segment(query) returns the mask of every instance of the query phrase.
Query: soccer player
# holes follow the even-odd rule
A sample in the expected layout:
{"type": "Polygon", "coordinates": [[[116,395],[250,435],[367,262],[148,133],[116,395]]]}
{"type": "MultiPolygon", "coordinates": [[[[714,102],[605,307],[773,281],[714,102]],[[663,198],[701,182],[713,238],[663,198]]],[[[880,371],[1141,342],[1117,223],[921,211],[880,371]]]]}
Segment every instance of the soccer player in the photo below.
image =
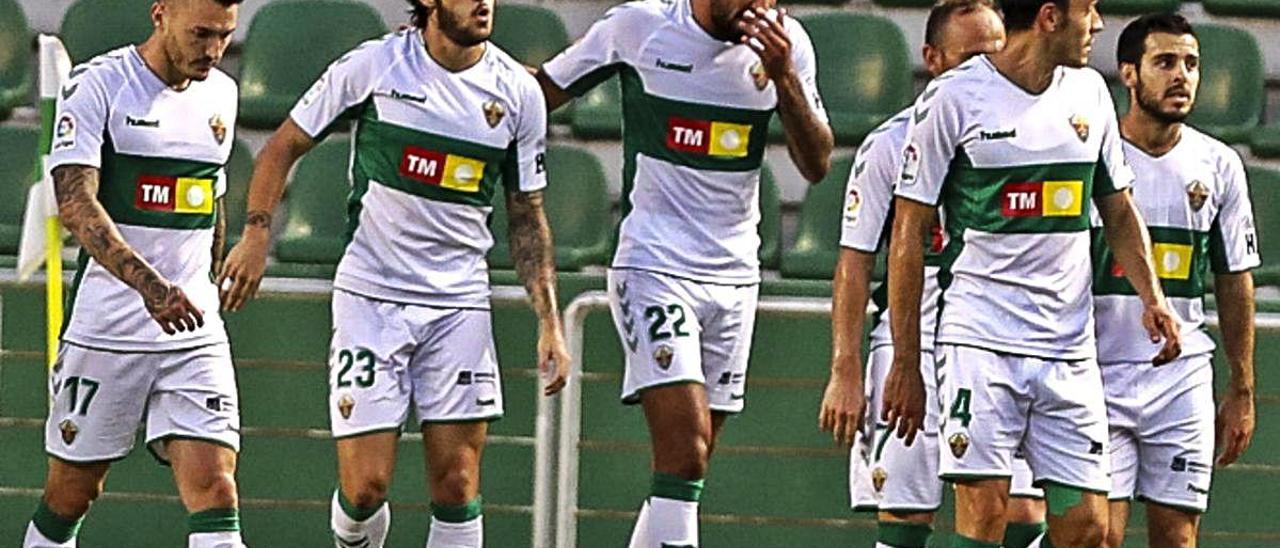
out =
{"type": "Polygon", "coordinates": [[[1200,47],[1193,27],[1179,14],[1162,14],[1140,17],[1122,31],[1117,53],[1121,75],[1130,95],[1130,111],[1119,121],[1126,155],[1137,176],[1133,186],[1134,198],[1152,236],[1157,275],[1182,329],[1183,352],[1179,359],[1156,369],[1150,362],[1159,349],[1143,339],[1142,306],[1102,239],[1094,237],[1094,283],[1096,331],[1110,426],[1113,483],[1108,546],[1122,545],[1131,499],[1146,501],[1149,545],[1165,547],[1195,547],[1200,514],[1206,510],[1214,458],[1215,422],[1212,359],[1216,344],[1205,329],[1203,297],[1211,270],[1226,356],[1232,372],[1217,418],[1221,452],[1216,464],[1224,466],[1233,463],[1250,444],[1255,427],[1253,353],[1254,341],[1252,268],[1261,264],[1243,162],[1229,146],[1183,123],[1194,106],[1200,78],[1200,47]]]}
{"type": "Polygon", "coordinates": [[[1008,0],[1002,3],[1009,42],[1000,53],[977,56],[934,81],[916,102],[896,193],[894,225],[890,247],[889,300],[895,356],[885,387],[884,420],[911,444],[925,417],[925,392],[920,373],[920,311],[925,238],[940,205],[948,238],[939,279],[943,294],[936,339],[943,417],[940,472],[956,486],[956,547],[995,547],[1002,539],[1014,451],[1024,452],[1037,485],[1046,488],[1049,540],[1057,547],[1098,546],[1104,541],[1110,480],[1106,412],[1092,324],[1089,200],[1094,201],[1106,226],[1106,237],[1139,297],[1145,333],[1154,342],[1164,341],[1153,360],[1165,364],[1179,353],[1179,329],[1154,275],[1149,237],[1127,190],[1134,177],[1125,163],[1110,95],[1101,75],[1085,67],[1094,34],[1103,28],[1095,0],[1008,0]]]}
{"type": "Polygon", "coordinates": [[[355,120],[350,176],[353,190],[348,207],[352,233],[334,281],[329,410],[339,463],[339,485],[332,502],[331,523],[336,545],[383,547],[391,519],[387,500],[401,427],[413,406],[423,435],[432,508],[428,548],[481,547],[483,539],[479,467],[489,421],[502,417],[503,403],[491,324],[486,254],[494,241],[487,224],[495,197],[507,199],[511,253],[539,321],[538,358],[548,396],[563,388],[569,359],[558,318],[551,235],[542,207],[545,170],[546,110],[536,80],[518,62],[489,42],[495,8],[491,0],[411,0],[413,26],[364,44],[333,63],[300,101],[260,154],[251,187],[244,238],[230,254],[222,277],[228,280],[228,307],[238,308],[255,292],[265,267],[271,217],[281,198],[289,169],[347,114],[355,120]]]}
{"type": "MultiPolygon", "coordinates": [[[[873,297],[878,310],[870,335],[871,345],[864,392],[861,360],[863,327],[875,257],[885,240],[911,109],[907,109],[873,131],[861,146],[847,187],[840,253],[833,285],[833,348],[832,373],[825,392],[819,418],[820,429],[831,431],[839,444],[853,446],[851,457],[851,497],[857,510],[878,510],[878,547],[926,547],[935,511],[942,503],[942,483],[937,474],[937,402],[932,339],[937,310],[937,265],[927,266],[921,314],[922,328],[921,374],[925,380],[927,408],[922,442],[908,447],[890,435],[874,414],[863,415],[864,396],[870,409],[879,409],[893,351],[886,309],[887,286],[881,285],[873,297]]],[[[993,0],[945,0],[934,5],[926,25],[923,56],[927,70],[936,77],[980,53],[995,53],[1004,46],[1004,27],[993,0]]],[[[1043,506],[1038,489],[1030,488],[1029,470],[1020,460],[1015,476],[1005,547],[1023,548],[1043,532],[1043,506]]],[[[932,226],[933,254],[942,250],[941,226],[932,226]]]]}
{"type": "Polygon", "coordinates": [[[626,356],[622,401],[642,404],[653,444],[653,487],[634,528],[630,547],[698,546],[698,503],[710,455],[726,417],[743,409],[746,372],[760,280],[757,231],[759,177],[771,116],[780,114],[791,158],[807,181],[819,181],[828,173],[833,140],[817,89],[814,50],[802,27],[766,0],[643,0],[616,6],[590,28],[585,37],[540,68],[538,76],[552,110],[616,73],[622,81],[624,129],[624,219],[608,282],[613,316],[626,356]]]}
{"type": "Polygon", "coordinates": [[[224,168],[231,152],[238,97],[236,82],[216,68],[236,26],[239,0],[156,0],[149,11],[154,31],[144,43],[110,51],[74,68],[59,97],[50,161],[61,221],[80,243],[81,251],[58,356],[50,381],[52,402],[45,433],[45,448],[50,457],[44,495],[26,531],[25,548],[73,547],[82,518],[103,490],[110,464],[130,454],[139,424],[145,424],[146,445],[160,462],[171,466],[179,495],[188,513],[189,547],[241,547],[235,474],[239,444],[239,420],[236,381],[226,333],[218,314],[219,296],[209,274],[222,257],[224,168]]]}

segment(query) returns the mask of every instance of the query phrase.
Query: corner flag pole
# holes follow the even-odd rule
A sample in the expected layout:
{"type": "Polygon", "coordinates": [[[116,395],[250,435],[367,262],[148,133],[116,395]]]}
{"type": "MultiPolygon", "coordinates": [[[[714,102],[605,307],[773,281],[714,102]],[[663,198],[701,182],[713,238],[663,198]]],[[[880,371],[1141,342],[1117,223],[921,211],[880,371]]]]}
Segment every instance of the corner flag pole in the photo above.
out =
{"type": "MultiPolygon", "coordinates": [[[[36,218],[43,217],[44,260],[46,267],[47,362],[50,370],[56,360],[63,317],[62,229],[58,216],[52,179],[48,169],[48,158],[56,129],[55,113],[57,96],[71,69],[71,61],[61,41],[56,36],[42,35],[38,38],[39,46],[40,74],[39,79],[42,135],[40,145],[41,158],[38,164],[40,172],[37,182],[29,194],[28,215],[36,218]]],[[[20,265],[20,271],[29,276],[38,266],[20,265]]]]}

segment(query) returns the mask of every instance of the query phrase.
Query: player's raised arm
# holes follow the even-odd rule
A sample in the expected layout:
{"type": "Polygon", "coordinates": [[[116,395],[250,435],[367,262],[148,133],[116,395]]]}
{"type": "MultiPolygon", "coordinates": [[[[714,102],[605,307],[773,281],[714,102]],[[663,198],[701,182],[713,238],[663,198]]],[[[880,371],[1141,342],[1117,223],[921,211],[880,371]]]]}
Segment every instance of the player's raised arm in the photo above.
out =
{"type": "Polygon", "coordinates": [[[821,181],[830,169],[830,158],[834,145],[834,137],[828,125],[816,84],[816,63],[812,45],[802,31],[794,34],[788,30],[785,10],[778,9],[776,19],[761,8],[744,11],[738,26],[744,34],[740,40],[759,55],[766,74],[774,84],[777,92],[777,110],[785,132],[789,155],[803,177],[814,184],[821,181]]]}
{"type": "Polygon", "coordinates": [[[265,271],[270,241],[270,230],[273,216],[283,196],[288,174],[297,160],[315,146],[315,141],[291,119],[286,119],[258,155],[248,194],[246,219],[241,238],[228,255],[217,279],[223,309],[237,311],[251,298],[255,296],[265,271]]]}

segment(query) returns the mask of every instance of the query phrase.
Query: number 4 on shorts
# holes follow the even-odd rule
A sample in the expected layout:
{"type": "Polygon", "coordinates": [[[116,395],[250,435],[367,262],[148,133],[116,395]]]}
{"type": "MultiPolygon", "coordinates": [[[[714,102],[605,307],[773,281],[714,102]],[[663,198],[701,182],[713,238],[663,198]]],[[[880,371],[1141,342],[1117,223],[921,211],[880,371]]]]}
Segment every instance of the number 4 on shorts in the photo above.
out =
{"type": "Polygon", "coordinates": [[[961,388],[956,391],[955,399],[951,407],[950,414],[950,418],[961,420],[961,426],[967,428],[972,418],[970,411],[971,393],[970,389],[961,388]]]}

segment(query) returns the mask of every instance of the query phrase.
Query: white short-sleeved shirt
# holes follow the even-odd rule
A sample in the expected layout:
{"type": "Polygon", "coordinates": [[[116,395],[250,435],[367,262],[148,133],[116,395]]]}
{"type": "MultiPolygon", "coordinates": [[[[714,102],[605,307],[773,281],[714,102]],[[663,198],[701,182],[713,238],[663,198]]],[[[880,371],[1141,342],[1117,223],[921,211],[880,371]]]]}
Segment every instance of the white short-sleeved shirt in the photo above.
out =
{"type": "Polygon", "coordinates": [[[193,81],[182,91],[171,89],[152,72],[133,45],[108,52],[74,68],[59,95],[49,167],[77,165],[99,168],[99,200],[127,243],[165,278],[178,286],[204,315],[204,327],[168,336],[150,316],[140,295],[82,251],[71,293],[62,340],[92,348],[123,351],[170,351],[226,342],[226,333],[218,313],[220,299],[211,278],[216,199],[222,195],[226,185],[224,167],[231,153],[239,93],[236,82],[216,68],[204,81],[193,81]]]}
{"type": "MultiPolygon", "coordinates": [[[[759,282],[758,194],[760,173],[770,120],[777,105],[776,89],[765,74],[758,56],[745,45],[724,42],[710,36],[694,19],[688,0],[640,0],[616,6],[590,28],[584,37],[541,67],[545,74],[560,87],[578,96],[616,73],[621,79],[623,96],[624,186],[624,218],[613,267],[642,269],[709,283],[746,284],[759,282]]],[[[811,107],[824,122],[826,118],[816,86],[816,62],[811,42],[799,22],[787,18],[795,66],[811,107]]]]}
{"type": "Polygon", "coordinates": [[[412,28],[369,41],[334,62],[292,110],[289,117],[312,138],[323,138],[340,118],[355,119],[350,174],[352,194],[348,207],[351,240],[337,269],[334,287],[369,298],[428,306],[488,308],[490,294],[486,256],[494,241],[487,224],[494,199],[506,199],[500,190],[530,192],[545,188],[546,108],[540,87],[523,66],[490,42],[478,63],[457,73],[445,69],[428,55],[420,31],[412,28]]]}
{"type": "MultiPolygon", "coordinates": [[[[846,188],[840,246],[870,254],[878,254],[888,240],[892,225],[894,192],[900,174],[902,151],[905,146],[912,109],[908,108],[886,121],[869,134],[857,152],[846,188]]],[[[926,248],[930,252],[927,256],[921,306],[920,329],[920,346],[922,351],[932,352],[940,293],[937,283],[938,266],[936,262],[944,243],[941,225],[936,225],[926,248]]],[[[877,310],[870,336],[870,348],[893,344],[890,329],[891,313],[888,308],[887,282],[880,284],[871,296],[877,310]]]]}
{"type": "MultiPolygon", "coordinates": [[[[1242,160],[1229,146],[1184,124],[1180,142],[1162,156],[1154,157],[1127,142],[1123,146],[1137,178],[1133,186],[1134,200],[1149,228],[1154,248],[1153,255],[1157,273],[1171,309],[1181,323],[1183,357],[1212,353],[1216,343],[1206,331],[1203,300],[1210,273],[1237,273],[1258,267],[1261,263],[1251,201],[1242,160]]],[[[1094,229],[1094,279],[1095,313],[1100,363],[1130,363],[1150,361],[1162,345],[1150,342],[1142,322],[1143,306],[1105,242],[1101,229],[1094,229]]]]}
{"type": "Polygon", "coordinates": [[[933,81],[916,103],[896,195],[944,209],[949,237],[944,257],[948,264],[940,276],[944,293],[937,342],[973,346],[999,352],[1061,360],[1087,359],[1096,356],[1092,313],[1089,199],[1128,188],[1134,177],[1125,162],[1111,97],[1102,77],[1093,69],[1058,67],[1047,90],[1032,96],[1000,74],[985,55],[979,55],[933,81]]]}

